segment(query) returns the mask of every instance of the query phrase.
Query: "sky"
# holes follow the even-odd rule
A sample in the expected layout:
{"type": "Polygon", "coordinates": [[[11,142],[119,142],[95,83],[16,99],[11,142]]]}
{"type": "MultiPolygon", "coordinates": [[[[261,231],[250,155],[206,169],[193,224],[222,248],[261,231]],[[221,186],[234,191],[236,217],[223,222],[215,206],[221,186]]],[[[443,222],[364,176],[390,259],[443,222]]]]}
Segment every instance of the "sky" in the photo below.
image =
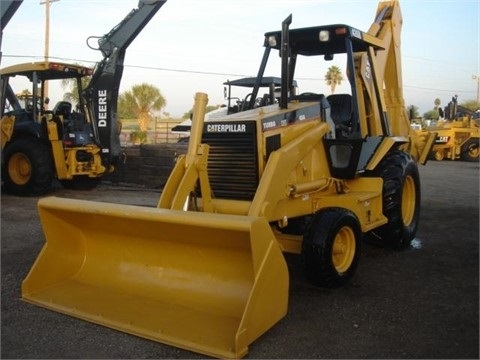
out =
{"type": "MultiPolygon", "coordinates": [[[[281,30],[281,22],[292,13],[292,28],[342,23],[367,31],[374,19],[378,3],[376,0],[168,0],[127,49],[120,93],[137,84],[147,83],[157,87],[168,102],[163,111],[174,117],[180,117],[192,108],[195,92],[206,92],[209,97],[209,105],[224,104],[223,82],[242,77],[256,75],[263,53],[263,36],[265,32],[281,30]]],[[[415,105],[421,114],[434,108],[434,99],[439,98],[444,107],[455,94],[460,102],[477,99],[480,74],[480,0],[402,0],[400,4],[403,17],[401,42],[404,94],[406,106],[415,105]]],[[[80,63],[91,67],[102,58],[101,53],[88,47],[86,41],[89,36],[101,36],[107,33],[138,5],[137,0],[58,0],[50,4],[50,31],[49,56],[51,60],[80,63]]],[[[45,0],[25,0],[3,31],[1,67],[19,63],[44,60],[45,50],[45,0]]],[[[311,91],[328,95],[331,91],[323,79],[328,68],[312,61],[296,71],[299,92],[311,91]]],[[[61,99],[63,90],[59,88],[50,88],[51,104],[61,99]]],[[[280,65],[268,67],[266,76],[280,76],[280,65]]],[[[335,92],[342,92],[343,83],[335,92]]],[[[345,64],[340,63],[339,67],[344,70],[345,64]]]]}

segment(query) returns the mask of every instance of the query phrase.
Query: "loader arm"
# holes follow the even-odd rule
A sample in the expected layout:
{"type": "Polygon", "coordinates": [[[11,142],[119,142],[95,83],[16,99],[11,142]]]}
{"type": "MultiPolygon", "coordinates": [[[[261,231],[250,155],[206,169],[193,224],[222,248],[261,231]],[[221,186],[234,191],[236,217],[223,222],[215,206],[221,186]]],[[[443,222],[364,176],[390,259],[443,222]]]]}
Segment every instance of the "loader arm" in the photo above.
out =
{"type": "Polygon", "coordinates": [[[207,94],[201,93],[195,94],[195,100],[192,123],[191,134],[188,147],[187,154],[180,156],[163,190],[158,204],[158,208],[162,208],[176,210],[181,210],[188,206],[188,202],[190,194],[194,189],[198,181],[200,184],[201,190],[204,195],[204,211],[209,212],[213,211],[211,204],[211,191],[208,178],[207,169],[207,163],[209,150],[209,146],[201,143],[202,132],[208,98],[207,94]]]}
{"type": "Polygon", "coordinates": [[[117,119],[117,105],[120,83],[123,74],[125,53],[128,47],[161,7],[165,4],[167,0],[140,0],[138,8],[134,9],[117,25],[108,33],[98,39],[98,48],[103,56],[103,60],[98,63],[91,80],[84,92],[85,102],[96,140],[102,149],[102,155],[105,164],[115,163],[121,152],[119,135],[120,131],[117,119]]]}

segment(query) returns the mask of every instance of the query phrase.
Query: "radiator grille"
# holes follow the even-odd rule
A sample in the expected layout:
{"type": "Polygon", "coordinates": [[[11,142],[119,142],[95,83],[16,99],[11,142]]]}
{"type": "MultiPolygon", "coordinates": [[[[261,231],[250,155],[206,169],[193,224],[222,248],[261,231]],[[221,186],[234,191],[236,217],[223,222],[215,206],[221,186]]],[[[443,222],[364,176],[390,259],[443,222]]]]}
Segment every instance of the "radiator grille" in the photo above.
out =
{"type": "Polygon", "coordinates": [[[210,184],[213,193],[212,197],[217,198],[241,200],[252,200],[254,196],[259,182],[258,173],[256,134],[255,122],[245,122],[245,131],[239,132],[204,132],[202,142],[210,145],[210,151],[208,161],[208,171],[210,184]]]}

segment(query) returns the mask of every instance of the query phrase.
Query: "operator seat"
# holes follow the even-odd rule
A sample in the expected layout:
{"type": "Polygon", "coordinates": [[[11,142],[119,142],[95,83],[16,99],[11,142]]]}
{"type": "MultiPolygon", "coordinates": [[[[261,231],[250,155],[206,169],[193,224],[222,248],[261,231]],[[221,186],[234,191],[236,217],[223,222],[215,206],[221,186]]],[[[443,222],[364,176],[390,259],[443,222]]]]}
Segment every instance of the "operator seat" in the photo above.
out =
{"type": "Polygon", "coordinates": [[[59,101],[55,106],[52,112],[56,115],[62,116],[64,120],[68,120],[70,116],[72,109],[72,105],[70,102],[64,101],[59,101]]]}
{"type": "Polygon", "coordinates": [[[352,98],[350,94],[333,94],[326,97],[331,107],[331,118],[335,124],[336,132],[339,135],[343,137],[348,136],[349,129],[351,125],[352,117],[352,98]]]}

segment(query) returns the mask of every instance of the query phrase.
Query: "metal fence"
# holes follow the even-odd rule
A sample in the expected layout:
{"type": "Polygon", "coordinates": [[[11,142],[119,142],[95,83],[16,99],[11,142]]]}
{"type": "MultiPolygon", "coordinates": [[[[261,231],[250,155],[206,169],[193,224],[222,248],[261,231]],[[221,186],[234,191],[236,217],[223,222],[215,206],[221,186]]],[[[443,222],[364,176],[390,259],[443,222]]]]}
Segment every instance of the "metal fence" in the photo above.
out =
{"type": "Polygon", "coordinates": [[[176,120],[170,119],[169,120],[156,118],[154,121],[154,128],[151,130],[147,130],[146,139],[138,138],[135,134],[137,130],[127,127],[121,130],[120,141],[122,146],[130,146],[142,144],[166,144],[177,143],[181,139],[187,136],[189,134],[172,132],[172,129],[177,125],[183,121],[183,119],[176,120]]]}

